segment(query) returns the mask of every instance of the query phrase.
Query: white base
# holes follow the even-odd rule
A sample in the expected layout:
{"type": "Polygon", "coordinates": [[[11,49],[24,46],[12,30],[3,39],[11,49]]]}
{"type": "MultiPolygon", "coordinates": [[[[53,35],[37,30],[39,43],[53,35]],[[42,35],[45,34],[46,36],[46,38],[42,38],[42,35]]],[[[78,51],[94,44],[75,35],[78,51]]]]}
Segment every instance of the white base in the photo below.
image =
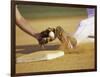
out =
{"type": "Polygon", "coordinates": [[[25,55],[17,58],[16,61],[18,63],[26,62],[39,61],[46,60],[50,60],[60,57],[64,55],[64,51],[56,50],[50,50],[52,51],[48,50],[50,51],[40,51],[34,52],[30,54],[25,55]]]}

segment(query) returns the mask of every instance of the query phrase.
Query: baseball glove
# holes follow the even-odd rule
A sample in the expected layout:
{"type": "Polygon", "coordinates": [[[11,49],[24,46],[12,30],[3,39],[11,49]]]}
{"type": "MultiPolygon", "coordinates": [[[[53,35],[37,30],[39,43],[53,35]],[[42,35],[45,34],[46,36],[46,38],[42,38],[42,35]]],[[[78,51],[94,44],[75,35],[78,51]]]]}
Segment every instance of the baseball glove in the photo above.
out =
{"type": "Polygon", "coordinates": [[[49,42],[55,40],[56,36],[55,35],[55,28],[49,28],[45,30],[40,33],[40,37],[41,37],[39,40],[40,47],[41,45],[42,47],[49,42]],[[51,31],[53,34],[53,38],[52,35],[50,36],[51,31]]]}

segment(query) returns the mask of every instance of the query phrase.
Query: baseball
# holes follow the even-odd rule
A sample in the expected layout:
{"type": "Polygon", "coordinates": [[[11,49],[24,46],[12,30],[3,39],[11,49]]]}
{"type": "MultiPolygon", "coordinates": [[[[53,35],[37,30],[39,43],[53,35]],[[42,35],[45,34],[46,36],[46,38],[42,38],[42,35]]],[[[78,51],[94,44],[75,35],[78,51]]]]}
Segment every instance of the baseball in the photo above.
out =
{"type": "Polygon", "coordinates": [[[50,36],[53,40],[55,37],[55,35],[53,31],[50,31],[49,34],[49,38],[50,36]]]}

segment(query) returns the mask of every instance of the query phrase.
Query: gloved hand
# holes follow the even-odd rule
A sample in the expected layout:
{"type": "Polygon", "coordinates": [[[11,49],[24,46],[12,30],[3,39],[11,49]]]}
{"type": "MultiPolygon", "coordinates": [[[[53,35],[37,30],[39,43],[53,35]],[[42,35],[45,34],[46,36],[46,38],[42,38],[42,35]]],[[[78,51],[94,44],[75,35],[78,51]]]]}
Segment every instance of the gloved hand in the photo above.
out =
{"type": "Polygon", "coordinates": [[[47,29],[41,32],[40,33],[40,38],[38,40],[40,45],[43,46],[49,42],[53,41],[53,39],[54,41],[56,37],[55,33],[55,31],[56,33],[55,28],[47,28],[47,29]]]}

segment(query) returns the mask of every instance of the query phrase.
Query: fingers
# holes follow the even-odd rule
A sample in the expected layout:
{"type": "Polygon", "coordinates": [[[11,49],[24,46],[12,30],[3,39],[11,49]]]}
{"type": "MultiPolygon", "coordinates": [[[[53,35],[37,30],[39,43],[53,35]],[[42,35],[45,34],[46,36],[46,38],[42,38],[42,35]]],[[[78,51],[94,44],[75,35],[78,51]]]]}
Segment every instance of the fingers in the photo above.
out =
{"type": "Polygon", "coordinates": [[[63,28],[60,26],[59,25],[56,29],[56,35],[59,40],[60,41],[62,41],[60,42],[66,46],[66,48],[75,48],[77,44],[77,40],[71,35],[70,34],[65,32],[63,28]]]}

